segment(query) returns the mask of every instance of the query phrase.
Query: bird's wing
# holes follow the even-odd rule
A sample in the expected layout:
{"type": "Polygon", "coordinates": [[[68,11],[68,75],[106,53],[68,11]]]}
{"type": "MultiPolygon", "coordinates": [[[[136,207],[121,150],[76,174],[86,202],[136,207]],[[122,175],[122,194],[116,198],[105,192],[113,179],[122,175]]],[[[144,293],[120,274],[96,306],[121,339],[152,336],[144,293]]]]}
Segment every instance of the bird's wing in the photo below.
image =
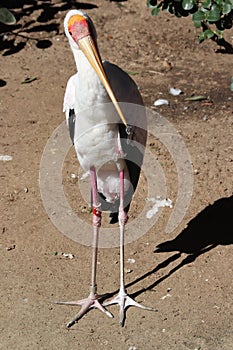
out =
{"type": "MultiPolygon", "coordinates": [[[[128,139],[131,139],[135,142],[137,142],[145,147],[147,138],[147,125],[146,110],[138,87],[131,77],[125,72],[117,66],[106,61],[104,61],[103,64],[105,71],[113,91],[115,95],[117,100],[120,104],[121,108],[126,119],[128,125],[132,127],[131,133],[128,137],[128,139]]],[[[121,131],[125,130],[123,127],[121,131]]],[[[124,137],[124,135],[121,136],[124,137]]]]}
{"type": "Polygon", "coordinates": [[[64,97],[63,108],[63,112],[65,112],[67,124],[69,129],[70,136],[72,141],[72,143],[74,143],[74,139],[75,123],[76,117],[74,108],[75,102],[75,87],[74,83],[75,75],[72,75],[68,81],[64,97]]]}
{"type": "MultiPolygon", "coordinates": [[[[137,86],[128,74],[115,65],[105,61],[103,65],[107,76],[114,93],[120,105],[128,125],[131,127],[131,131],[130,135],[127,134],[125,125],[123,123],[119,123],[119,135],[121,144],[123,151],[126,155],[126,159],[125,159],[133,189],[129,190],[125,195],[125,203],[130,203],[134,192],[136,189],[140,174],[147,138],[147,123],[146,112],[141,95],[137,86]]],[[[111,223],[117,222],[119,201],[116,202],[112,207],[107,209],[107,204],[102,202],[103,210],[112,210],[112,218],[111,223]]],[[[124,209],[128,212],[130,204],[124,209]]]]}

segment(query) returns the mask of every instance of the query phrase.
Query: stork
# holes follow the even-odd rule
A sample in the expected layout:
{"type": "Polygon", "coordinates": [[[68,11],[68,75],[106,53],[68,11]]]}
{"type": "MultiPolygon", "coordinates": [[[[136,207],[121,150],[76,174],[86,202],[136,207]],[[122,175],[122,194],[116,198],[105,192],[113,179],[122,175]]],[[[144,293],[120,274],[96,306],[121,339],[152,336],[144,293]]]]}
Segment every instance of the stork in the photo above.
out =
{"type": "Polygon", "coordinates": [[[78,72],[69,79],[64,98],[64,110],[71,137],[81,166],[84,170],[90,172],[93,221],[93,241],[92,270],[90,292],[87,298],[81,300],[66,302],[61,301],[56,303],[70,305],[81,305],[79,313],[66,325],[68,329],[79,320],[90,308],[97,308],[108,316],[114,317],[105,307],[114,304],[120,304],[120,324],[124,326],[125,314],[125,309],[130,306],[134,306],[148,310],[154,309],[141,305],[127,295],[124,282],[124,229],[128,218],[127,214],[133,194],[137,185],[143,158],[143,153],[147,136],[145,115],[140,114],[137,118],[141,119],[138,126],[133,125],[134,112],[122,113],[121,102],[136,106],[143,106],[143,101],[137,86],[127,73],[122,70],[117,66],[106,61],[102,61],[98,50],[96,30],[89,16],[84,12],[77,10],[72,10],[67,13],[64,22],[64,29],[73,53],[78,72]],[[96,279],[98,244],[99,231],[101,224],[101,211],[110,211],[111,223],[119,222],[120,234],[120,285],[119,294],[111,300],[104,303],[102,297],[98,295],[96,279]],[[136,147],[134,142],[139,143],[143,148],[136,147]]]}

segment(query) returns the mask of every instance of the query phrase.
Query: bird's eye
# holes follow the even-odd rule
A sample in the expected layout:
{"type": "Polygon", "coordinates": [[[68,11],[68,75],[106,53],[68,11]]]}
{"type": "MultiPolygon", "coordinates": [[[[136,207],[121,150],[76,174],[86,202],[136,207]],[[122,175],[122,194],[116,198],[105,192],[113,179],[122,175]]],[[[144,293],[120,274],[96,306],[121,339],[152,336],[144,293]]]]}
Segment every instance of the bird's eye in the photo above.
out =
{"type": "Polygon", "coordinates": [[[72,36],[72,32],[70,30],[69,32],[70,36],[72,36]]]}

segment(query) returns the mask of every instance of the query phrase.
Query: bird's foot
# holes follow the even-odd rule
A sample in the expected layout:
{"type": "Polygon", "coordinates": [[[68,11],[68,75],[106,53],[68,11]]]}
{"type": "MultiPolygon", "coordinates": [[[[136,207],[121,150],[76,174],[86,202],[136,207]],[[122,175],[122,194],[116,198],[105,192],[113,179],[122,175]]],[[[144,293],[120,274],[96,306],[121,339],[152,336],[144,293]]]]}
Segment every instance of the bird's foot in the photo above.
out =
{"type": "Polygon", "coordinates": [[[120,324],[123,328],[125,320],[125,311],[128,307],[133,306],[146,310],[151,311],[157,311],[157,310],[151,307],[143,306],[145,305],[140,304],[133,299],[129,296],[127,295],[125,291],[119,291],[119,294],[111,300],[104,303],[103,306],[107,306],[115,304],[118,304],[120,307],[120,324]]]}
{"type": "Polygon", "coordinates": [[[95,293],[90,293],[90,295],[86,298],[81,300],[75,301],[59,301],[55,302],[56,304],[65,305],[72,305],[76,306],[77,305],[81,306],[81,310],[75,316],[71,321],[67,323],[66,327],[69,328],[75,324],[79,320],[92,308],[96,308],[105,313],[108,317],[113,318],[113,315],[107,310],[105,308],[101,303],[99,300],[103,298],[102,297],[95,293]]]}

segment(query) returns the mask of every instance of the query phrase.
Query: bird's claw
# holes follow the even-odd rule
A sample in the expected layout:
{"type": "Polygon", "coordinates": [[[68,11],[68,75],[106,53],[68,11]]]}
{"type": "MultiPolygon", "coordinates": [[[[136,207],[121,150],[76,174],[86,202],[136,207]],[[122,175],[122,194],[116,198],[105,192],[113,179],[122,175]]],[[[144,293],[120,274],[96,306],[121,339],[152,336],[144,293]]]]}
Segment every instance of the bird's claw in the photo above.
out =
{"type": "Polygon", "coordinates": [[[66,326],[68,329],[81,319],[91,308],[96,308],[105,313],[108,317],[113,318],[113,315],[107,310],[105,308],[100,302],[99,300],[101,297],[96,294],[93,296],[91,293],[88,298],[76,301],[59,301],[55,302],[56,304],[65,305],[71,305],[75,306],[77,305],[81,306],[81,310],[77,313],[73,319],[66,324],[66,326]]]}
{"type": "Polygon", "coordinates": [[[120,307],[120,324],[123,328],[124,325],[125,319],[125,311],[128,307],[133,306],[146,310],[151,311],[157,311],[157,310],[151,307],[143,306],[145,305],[140,304],[133,299],[124,292],[119,292],[119,294],[111,300],[104,303],[103,305],[104,307],[107,306],[115,304],[118,304],[120,307]]]}

